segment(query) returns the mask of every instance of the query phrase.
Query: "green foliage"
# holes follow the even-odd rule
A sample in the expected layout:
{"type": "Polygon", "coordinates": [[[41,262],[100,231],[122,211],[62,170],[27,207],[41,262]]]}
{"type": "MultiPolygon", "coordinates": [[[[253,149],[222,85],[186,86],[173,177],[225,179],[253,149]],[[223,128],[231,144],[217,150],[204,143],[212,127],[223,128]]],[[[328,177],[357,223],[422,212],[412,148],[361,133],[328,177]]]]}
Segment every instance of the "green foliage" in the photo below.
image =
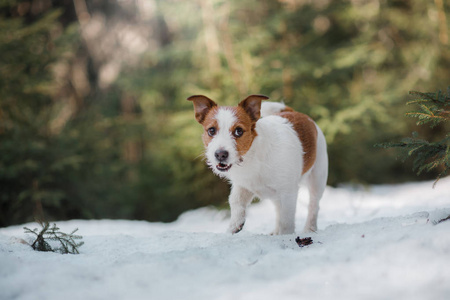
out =
{"type": "MultiPolygon", "coordinates": [[[[435,185],[439,179],[447,174],[450,169],[450,132],[447,132],[443,139],[436,142],[430,142],[420,138],[418,133],[414,132],[412,137],[404,138],[401,142],[395,143],[387,143],[376,145],[385,148],[399,148],[402,150],[401,154],[403,161],[410,157],[414,157],[413,164],[413,169],[416,170],[418,175],[424,171],[429,172],[434,171],[438,171],[435,185]]],[[[405,114],[410,117],[415,117],[419,119],[417,125],[429,124],[432,128],[441,123],[450,121],[450,88],[449,86],[447,96],[440,91],[432,93],[409,92],[413,95],[420,97],[406,104],[410,105],[414,104],[420,107],[417,111],[409,112],[405,114]]]]}
{"type": "MultiPolygon", "coordinates": [[[[73,218],[114,217],[131,217],[135,208],[132,200],[126,202],[122,199],[137,198],[131,192],[128,178],[131,167],[121,159],[122,151],[121,144],[130,138],[128,132],[136,124],[126,124],[117,112],[110,114],[111,109],[103,109],[104,100],[98,97],[95,104],[82,111],[60,128],[54,124],[59,123],[65,109],[74,105],[65,99],[60,99],[60,80],[55,73],[58,67],[69,65],[79,46],[80,41],[76,27],[70,26],[63,28],[59,20],[62,15],[62,10],[51,10],[30,20],[25,17],[0,18],[0,88],[1,92],[0,103],[0,226],[33,220],[33,216],[63,219],[73,218]]],[[[9,1],[12,3],[0,13],[13,11],[17,1],[9,1]]],[[[109,96],[110,104],[114,99],[109,96]]]]}
{"type": "Polygon", "coordinates": [[[412,95],[418,96],[419,98],[408,102],[407,105],[415,104],[419,106],[419,110],[406,113],[406,116],[412,117],[416,117],[419,119],[416,125],[421,125],[431,123],[430,125],[432,128],[441,123],[450,121],[450,86],[447,91],[447,95],[440,90],[435,93],[424,93],[413,91],[409,92],[412,95]]]}
{"type": "Polygon", "coordinates": [[[77,159],[69,154],[58,152],[58,145],[51,135],[49,125],[52,118],[53,109],[51,96],[54,84],[50,68],[69,47],[66,40],[51,36],[58,27],[58,19],[61,12],[53,11],[46,14],[35,22],[28,25],[23,18],[0,18],[0,88],[1,92],[0,109],[0,182],[1,189],[0,198],[0,225],[24,220],[24,216],[32,216],[34,207],[39,206],[42,202],[48,203],[50,207],[58,206],[64,197],[64,192],[62,186],[57,184],[63,174],[77,164],[77,159]]]}
{"type": "Polygon", "coordinates": [[[40,231],[36,228],[32,230],[24,226],[25,233],[33,234],[37,237],[32,244],[31,242],[31,246],[35,251],[54,252],[58,252],[62,254],[79,254],[79,249],[85,242],[77,242],[74,240],[79,240],[83,237],[75,234],[78,230],[78,229],[73,230],[71,233],[67,234],[59,231],[60,229],[54,223],[51,228],[49,222],[38,221],[42,228],[40,231]],[[48,241],[54,241],[59,243],[59,247],[52,247],[48,241]]]}

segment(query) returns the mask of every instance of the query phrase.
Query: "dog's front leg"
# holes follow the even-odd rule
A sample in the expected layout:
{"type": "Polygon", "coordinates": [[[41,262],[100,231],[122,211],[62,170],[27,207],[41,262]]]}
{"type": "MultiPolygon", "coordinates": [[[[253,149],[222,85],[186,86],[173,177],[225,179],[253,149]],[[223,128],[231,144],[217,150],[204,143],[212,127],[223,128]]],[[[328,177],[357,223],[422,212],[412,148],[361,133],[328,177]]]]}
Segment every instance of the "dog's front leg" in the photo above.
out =
{"type": "Polygon", "coordinates": [[[291,234],[295,232],[295,218],[297,198],[297,191],[293,190],[288,193],[280,193],[274,202],[276,209],[276,225],[275,229],[272,234],[277,235],[291,234]]]}
{"type": "Polygon", "coordinates": [[[246,214],[246,208],[251,202],[254,196],[252,192],[242,187],[233,185],[231,191],[229,198],[229,201],[231,213],[230,225],[228,231],[233,234],[240,232],[244,226],[246,214]]]}

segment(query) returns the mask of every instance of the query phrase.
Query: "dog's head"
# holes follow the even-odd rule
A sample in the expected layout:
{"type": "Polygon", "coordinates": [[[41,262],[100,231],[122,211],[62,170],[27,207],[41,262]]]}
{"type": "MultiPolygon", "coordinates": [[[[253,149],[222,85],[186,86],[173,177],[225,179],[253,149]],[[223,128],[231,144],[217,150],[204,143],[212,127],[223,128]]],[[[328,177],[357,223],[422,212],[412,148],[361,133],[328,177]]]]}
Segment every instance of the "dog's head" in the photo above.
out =
{"type": "Polygon", "coordinates": [[[196,120],[204,127],[203,141],[208,165],[212,168],[215,173],[222,175],[236,165],[242,162],[244,156],[250,148],[254,139],[257,135],[255,128],[256,123],[260,117],[261,101],[269,98],[261,95],[251,95],[239,103],[238,106],[232,107],[219,106],[213,101],[205,96],[199,95],[188,97],[188,100],[193,102],[196,120]]]}

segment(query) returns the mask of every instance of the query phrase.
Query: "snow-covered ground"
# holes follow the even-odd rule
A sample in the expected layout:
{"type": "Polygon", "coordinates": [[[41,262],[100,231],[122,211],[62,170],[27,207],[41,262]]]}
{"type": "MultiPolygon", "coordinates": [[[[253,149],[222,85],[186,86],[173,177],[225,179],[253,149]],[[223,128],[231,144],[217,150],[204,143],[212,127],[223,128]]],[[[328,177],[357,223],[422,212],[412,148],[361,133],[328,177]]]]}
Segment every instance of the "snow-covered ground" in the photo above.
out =
{"type": "MultiPolygon", "coordinates": [[[[301,248],[295,242],[296,236],[305,237],[300,231],[306,214],[306,201],[300,196],[297,212],[297,235],[268,236],[274,225],[274,211],[270,202],[252,204],[244,230],[236,235],[225,234],[229,213],[208,207],[184,213],[177,221],[168,224],[118,220],[75,220],[57,223],[65,233],[77,227],[85,243],[79,255],[36,252],[20,241],[28,238],[20,225],[0,229],[0,299],[65,299],[259,299],[450,299],[450,220],[434,226],[434,222],[450,215],[450,177],[441,180],[433,190],[431,182],[386,186],[326,188],[319,215],[319,232],[307,235],[313,239],[312,245],[301,248]]],[[[36,224],[24,224],[34,229],[36,224]]]]}

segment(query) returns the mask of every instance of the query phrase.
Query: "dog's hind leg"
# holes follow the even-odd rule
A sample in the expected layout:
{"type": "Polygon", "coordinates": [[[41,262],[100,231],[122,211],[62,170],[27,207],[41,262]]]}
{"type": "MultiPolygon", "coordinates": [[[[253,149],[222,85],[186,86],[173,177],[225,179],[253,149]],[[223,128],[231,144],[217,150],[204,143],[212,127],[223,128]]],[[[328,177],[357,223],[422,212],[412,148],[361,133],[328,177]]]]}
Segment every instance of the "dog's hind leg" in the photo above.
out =
{"type": "Polygon", "coordinates": [[[253,193],[246,189],[240,186],[235,186],[233,185],[230,193],[229,200],[231,215],[230,223],[228,231],[233,234],[237,233],[242,230],[245,222],[246,214],[246,210],[248,206],[251,202],[254,197],[253,193]]]}
{"type": "Polygon", "coordinates": [[[309,191],[310,197],[308,208],[308,214],[306,222],[304,229],[304,232],[313,232],[317,231],[317,223],[319,207],[319,202],[323,194],[326,187],[327,180],[328,174],[328,159],[326,143],[325,138],[322,132],[318,128],[317,152],[316,161],[309,175],[308,181],[307,183],[309,191]]]}

